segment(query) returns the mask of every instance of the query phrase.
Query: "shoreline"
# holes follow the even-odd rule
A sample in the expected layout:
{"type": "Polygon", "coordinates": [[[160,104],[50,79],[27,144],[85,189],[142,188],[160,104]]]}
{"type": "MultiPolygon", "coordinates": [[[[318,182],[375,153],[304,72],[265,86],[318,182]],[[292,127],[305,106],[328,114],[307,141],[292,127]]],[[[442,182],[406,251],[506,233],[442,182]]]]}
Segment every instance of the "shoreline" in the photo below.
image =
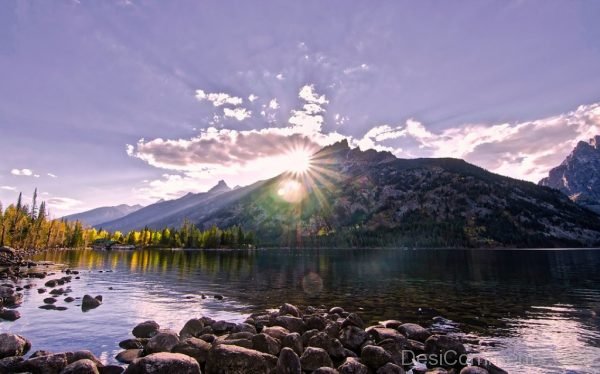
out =
{"type": "Polygon", "coordinates": [[[123,350],[115,356],[122,365],[105,365],[90,351],[84,350],[56,353],[38,350],[25,359],[32,345],[25,337],[9,333],[0,334],[0,372],[89,373],[149,373],[231,374],[246,373],[264,374],[283,373],[350,374],[354,373],[401,374],[409,370],[416,374],[430,373],[447,374],[500,374],[507,373],[483,357],[468,357],[469,352],[460,337],[431,331],[417,324],[388,319],[368,327],[358,314],[346,311],[340,307],[310,306],[299,308],[291,304],[283,304],[277,311],[254,313],[241,323],[235,323],[203,317],[189,319],[179,332],[162,328],[156,321],[143,321],[132,328],[131,337],[118,343],[123,350]]]}

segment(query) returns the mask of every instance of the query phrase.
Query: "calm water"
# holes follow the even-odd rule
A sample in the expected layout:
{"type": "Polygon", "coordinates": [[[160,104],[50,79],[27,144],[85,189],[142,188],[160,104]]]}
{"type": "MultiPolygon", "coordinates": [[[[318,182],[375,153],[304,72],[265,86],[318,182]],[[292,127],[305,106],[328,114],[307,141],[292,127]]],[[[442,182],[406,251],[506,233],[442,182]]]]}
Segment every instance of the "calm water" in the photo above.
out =
{"type": "MultiPolygon", "coordinates": [[[[429,325],[433,316],[440,315],[458,323],[463,332],[475,336],[486,344],[477,350],[511,372],[555,373],[568,372],[600,373],[600,250],[319,250],[218,251],[148,250],[111,252],[86,250],[45,252],[37,258],[83,271],[80,279],[69,284],[73,290],[70,296],[103,294],[104,302],[99,308],[84,313],[75,304],[57,303],[69,307],[66,311],[43,310],[38,308],[47,294],[38,294],[35,288],[25,291],[25,301],[20,310],[23,318],[14,322],[0,322],[0,330],[20,333],[32,341],[34,349],[62,350],[88,348],[109,363],[119,350],[117,342],[128,337],[133,326],[143,320],[154,319],[164,327],[179,329],[190,318],[203,315],[240,322],[249,313],[279,306],[284,301],[302,305],[335,305],[360,312],[363,318],[372,322],[392,318],[429,325]],[[201,299],[201,293],[225,295],[225,300],[201,299]]],[[[48,279],[34,281],[40,287],[48,279]]]]}

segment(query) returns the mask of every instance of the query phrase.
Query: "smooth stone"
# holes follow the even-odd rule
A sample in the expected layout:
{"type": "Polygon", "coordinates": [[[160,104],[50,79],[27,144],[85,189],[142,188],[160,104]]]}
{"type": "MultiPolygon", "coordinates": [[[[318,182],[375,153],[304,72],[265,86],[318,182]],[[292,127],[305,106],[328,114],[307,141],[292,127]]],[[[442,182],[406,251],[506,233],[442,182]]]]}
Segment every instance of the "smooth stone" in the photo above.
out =
{"type": "Polygon", "coordinates": [[[59,373],[68,365],[68,361],[65,353],[59,353],[55,354],[47,355],[26,360],[21,366],[21,370],[25,371],[29,371],[33,373],[40,374],[50,374],[59,373]]]}
{"type": "Polygon", "coordinates": [[[282,347],[287,347],[293,350],[297,355],[301,355],[304,349],[302,338],[299,333],[291,333],[287,335],[281,340],[281,343],[282,347]]]}
{"type": "Polygon", "coordinates": [[[327,352],[323,348],[307,347],[300,358],[301,366],[303,371],[312,371],[322,367],[333,367],[333,363],[327,352]]]}
{"type": "Polygon", "coordinates": [[[292,316],[295,317],[302,317],[302,315],[299,309],[295,306],[291,304],[287,303],[285,303],[280,307],[279,311],[279,315],[282,316],[287,314],[292,316]]]}
{"type": "Polygon", "coordinates": [[[463,344],[456,339],[446,335],[433,335],[425,341],[425,352],[431,361],[436,360],[438,365],[442,367],[458,367],[465,366],[467,361],[466,356],[466,350],[463,344]]]}
{"type": "Polygon", "coordinates": [[[158,353],[154,353],[139,359],[129,365],[125,372],[127,374],[201,374],[201,370],[197,361],[193,358],[183,354],[177,353],[162,352],[158,353]]]}
{"type": "Polygon", "coordinates": [[[98,367],[98,370],[100,374],[121,374],[126,370],[122,367],[117,365],[106,365],[104,366],[98,367]]]}
{"type": "Polygon", "coordinates": [[[328,367],[322,367],[313,371],[311,374],[339,374],[339,372],[335,369],[328,367]]]}
{"type": "Polygon", "coordinates": [[[273,326],[271,327],[266,327],[262,329],[261,333],[267,334],[268,335],[276,339],[281,340],[287,335],[291,332],[290,331],[283,327],[279,326],[273,326]]]}
{"type": "Polygon", "coordinates": [[[118,353],[115,358],[116,358],[116,360],[122,363],[129,364],[140,357],[141,357],[142,350],[140,349],[128,349],[118,353]]]}
{"type": "Polygon", "coordinates": [[[460,374],[489,374],[488,370],[485,369],[477,366],[467,366],[469,367],[464,367],[460,372],[460,374]]]}
{"type": "Polygon", "coordinates": [[[19,311],[12,309],[0,309],[0,319],[6,320],[9,321],[14,321],[20,318],[21,316],[19,311]]]}
{"type": "Polygon", "coordinates": [[[88,359],[81,359],[70,364],[65,367],[59,374],[99,374],[98,368],[94,362],[88,359]]]}
{"type": "Polygon", "coordinates": [[[261,352],[266,353],[273,355],[278,355],[281,349],[280,341],[266,334],[262,333],[256,335],[252,337],[252,343],[253,349],[257,350],[261,352]]]}
{"type": "Polygon", "coordinates": [[[489,373],[490,374],[506,374],[508,373],[504,370],[500,368],[490,361],[482,357],[473,357],[471,361],[473,366],[477,366],[486,369],[489,373]]]}
{"type": "Polygon", "coordinates": [[[209,352],[212,346],[211,344],[203,340],[193,337],[191,337],[183,340],[173,347],[172,352],[175,353],[180,353],[192,357],[201,364],[205,363],[208,357],[209,352]]]}
{"type": "Polygon", "coordinates": [[[279,316],[275,318],[275,325],[283,327],[290,332],[304,333],[307,330],[306,325],[302,319],[298,317],[289,316],[288,314],[284,316],[279,316]]]}
{"type": "Polygon", "coordinates": [[[403,368],[391,362],[386,364],[379,368],[376,372],[376,374],[405,374],[405,372],[403,368]]]}
{"type": "Polygon", "coordinates": [[[339,339],[344,347],[354,351],[358,351],[362,344],[366,341],[368,337],[368,333],[361,329],[355,326],[349,326],[340,331],[339,335],[339,339]]]}
{"type": "Polygon", "coordinates": [[[7,357],[0,359],[0,373],[12,373],[16,372],[24,361],[24,358],[19,356],[13,356],[11,357],[7,357]]]}
{"type": "Polygon", "coordinates": [[[366,345],[361,351],[361,362],[362,362],[369,367],[374,370],[376,370],[392,360],[391,355],[383,348],[378,346],[370,345],[366,345]]]}
{"type": "Polygon", "coordinates": [[[136,325],[132,331],[132,334],[137,338],[150,338],[158,333],[160,328],[159,324],[154,321],[146,321],[136,325]]]}
{"type": "Polygon", "coordinates": [[[22,356],[28,352],[31,348],[31,343],[25,338],[19,335],[14,334],[10,333],[2,333],[0,336],[0,360],[7,357],[18,356],[22,356]]]}
{"type": "Polygon", "coordinates": [[[204,327],[204,323],[199,319],[192,319],[186,322],[186,323],[180,331],[179,335],[180,335],[181,339],[185,339],[191,337],[198,337],[201,333],[204,327]]]}
{"type": "Polygon", "coordinates": [[[120,342],[119,343],[119,347],[123,349],[142,349],[143,345],[141,341],[137,339],[127,339],[120,342]]]}
{"type": "Polygon", "coordinates": [[[369,374],[369,370],[367,366],[363,364],[357,359],[353,357],[348,357],[338,368],[339,374],[369,374]]]}
{"type": "Polygon", "coordinates": [[[102,302],[101,297],[96,296],[95,298],[87,294],[83,296],[81,307],[84,312],[92,309],[96,308],[102,304],[102,302]]]}
{"type": "Polygon", "coordinates": [[[163,352],[170,352],[174,346],[176,346],[179,342],[179,336],[175,332],[168,330],[163,330],[156,334],[149,340],[144,348],[144,354],[149,354],[163,352]]]}
{"type": "Polygon", "coordinates": [[[94,362],[94,364],[98,366],[102,366],[103,364],[102,363],[91,351],[87,350],[77,350],[79,351],[67,352],[66,351],[66,355],[68,363],[70,364],[76,361],[80,360],[87,359],[93,362],[94,362]]]}
{"type": "Polygon", "coordinates": [[[355,313],[350,313],[345,319],[342,323],[341,327],[344,328],[348,326],[355,326],[359,328],[364,329],[365,325],[361,318],[355,313]]]}
{"type": "Polygon", "coordinates": [[[50,298],[46,298],[42,301],[46,304],[53,304],[57,302],[57,299],[52,297],[48,297],[50,298]]]}
{"type": "Polygon", "coordinates": [[[276,370],[276,374],[302,374],[302,369],[300,360],[297,354],[291,349],[286,347],[281,350],[277,363],[276,370]]]}
{"type": "Polygon", "coordinates": [[[430,331],[417,324],[411,323],[406,323],[398,326],[398,331],[409,339],[416,340],[421,342],[425,342],[431,335],[430,331]]]}
{"type": "Polygon", "coordinates": [[[254,350],[232,345],[224,345],[220,344],[215,346],[210,350],[205,369],[206,374],[224,374],[222,373],[235,374],[249,373],[258,374],[269,374],[274,371],[278,361],[277,357],[254,350]]]}

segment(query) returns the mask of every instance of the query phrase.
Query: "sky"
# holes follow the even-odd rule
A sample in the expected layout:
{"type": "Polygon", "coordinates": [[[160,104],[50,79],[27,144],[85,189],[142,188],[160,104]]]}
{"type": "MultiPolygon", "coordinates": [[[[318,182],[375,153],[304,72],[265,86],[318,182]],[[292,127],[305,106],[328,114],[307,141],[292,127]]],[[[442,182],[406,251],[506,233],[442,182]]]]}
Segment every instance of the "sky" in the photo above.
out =
{"type": "Polygon", "coordinates": [[[577,143],[600,133],[600,2],[571,0],[523,1],[312,1],[222,1],[58,0],[53,2],[4,0],[0,4],[0,199],[5,205],[15,200],[19,190],[29,199],[36,186],[54,216],[120,203],[142,204],[207,190],[222,178],[232,187],[275,176],[295,162],[294,156],[346,138],[353,147],[387,150],[399,157],[457,157],[509,177],[537,182],[564,159],[577,143]]]}

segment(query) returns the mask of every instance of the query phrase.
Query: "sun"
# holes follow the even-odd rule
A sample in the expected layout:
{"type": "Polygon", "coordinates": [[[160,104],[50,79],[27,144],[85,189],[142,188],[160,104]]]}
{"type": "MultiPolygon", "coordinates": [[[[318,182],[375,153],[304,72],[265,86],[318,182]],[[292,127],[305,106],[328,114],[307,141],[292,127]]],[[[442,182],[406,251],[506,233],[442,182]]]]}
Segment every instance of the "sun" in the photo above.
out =
{"type": "Polygon", "coordinates": [[[312,153],[308,150],[298,148],[291,151],[287,154],[286,158],[287,166],[287,170],[292,173],[297,175],[301,175],[307,173],[311,167],[312,153]]]}

